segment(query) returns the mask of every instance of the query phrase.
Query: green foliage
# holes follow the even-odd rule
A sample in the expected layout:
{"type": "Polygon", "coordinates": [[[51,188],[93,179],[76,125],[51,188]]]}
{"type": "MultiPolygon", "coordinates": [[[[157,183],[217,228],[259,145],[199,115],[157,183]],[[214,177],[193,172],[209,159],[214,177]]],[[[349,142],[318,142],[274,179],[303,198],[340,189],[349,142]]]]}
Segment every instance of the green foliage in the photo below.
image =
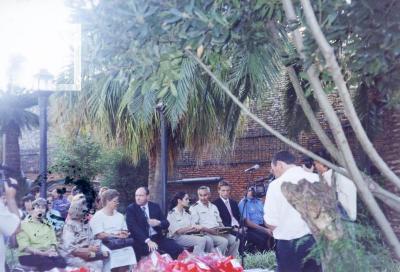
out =
{"type": "Polygon", "coordinates": [[[161,101],[165,107],[165,114],[175,142],[181,147],[200,149],[212,141],[217,147],[225,143],[227,138],[233,141],[241,111],[218,88],[193,60],[189,59],[184,52],[185,48],[193,48],[221,79],[228,83],[231,88],[241,101],[257,97],[263,92],[270,91],[281,77],[282,68],[279,55],[270,44],[271,37],[268,33],[265,22],[273,17],[281,17],[280,1],[254,1],[245,5],[237,1],[210,1],[206,2],[190,0],[160,1],[135,0],[125,1],[102,1],[88,9],[78,5],[73,1],[69,1],[75,10],[75,19],[83,24],[83,53],[86,57],[88,65],[84,68],[85,79],[81,98],[74,108],[75,114],[79,115],[109,141],[114,140],[125,145],[134,160],[138,162],[138,156],[152,147],[157,136],[159,117],[155,107],[161,101]]]}
{"type": "MultiPolygon", "coordinates": [[[[317,18],[324,33],[334,50],[349,88],[355,93],[354,98],[357,105],[359,116],[370,135],[373,136],[379,130],[381,125],[378,121],[384,107],[400,107],[400,94],[399,90],[400,82],[398,75],[400,71],[400,34],[398,30],[400,26],[400,20],[397,12],[400,8],[400,2],[391,0],[376,1],[372,0],[356,1],[334,0],[312,1],[317,18]]],[[[331,77],[327,73],[324,59],[309,31],[305,29],[305,51],[309,57],[306,67],[312,62],[316,62],[321,69],[321,78],[326,89],[333,89],[331,77]]],[[[298,10],[301,19],[301,9],[298,10]]]]}
{"type": "Polygon", "coordinates": [[[268,251],[266,252],[259,252],[252,254],[246,254],[244,261],[244,268],[247,269],[256,269],[254,268],[268,269],[274,271],[276,267],[276,259],[275,252],[273,251],[268,251]]]}
{"type": "Polygon", "coordinates": [[[141,159],[136,165],[132,163],[132,160],[121,150],[115,149],[108,153],[104,158],[107,162],[105,166],[105,170],[101,182],[102,186],[106,186],[117,190],[120,194],[119,201],[120,199],[120,209],[124,211],[128,205],[134,201],[135,192],[138,187],[147,186],[148,172],[148,161],[141,159]]]}
{"type": "Polygon", "coordinates": [[[101,145],[97,142],[89,135],[81,134],[74,138],[66,136],[61,136],[56,140],[57,144],[53,154],[52,166],[49,169],[57,173],[61,173],[66,176],[74,179],[82,177],[91,180],[104,171],[104,163],[101,145]]]}
{"type": "MultiPolygon", "coordinates": [[[[285,122],[288,132],[288,136],[292,138],[296,139],[302,131],[307,132],[311,132],[311,127],[308,120],[303,111],[298,101],[297,96],[291,81],[288,88],[284,92],[284,103],[283,107],[285,122]]],[[[305,93],[306,98],[313,112],[318,112],[319,108],[318,104],[314,97],[309,93],[305,93]]],[[[309,84],[308,81],[300,76],[301,72],[300,67],[294,66],[295,71],[297,72],[300,83],[302,87],[303,91],[307,90],[309,84]]]]}
{"type": "Polygon", "coordinates": [[[324,271],[346,272],[359,271],[399,271],[400,263],[393,260],[387,247],[380,239],[377,235],[378,232],[376,228],[366,225],[351,223],[345,223],[346,233],[343,239],[334,242],[321,240],[317,244],[313,249],[310,256],[316,256],[318,260],[321,255],[326,256],[325,261],[324,271]]]}
{"type": "Polygon", "coordinates": [[[14,94],[7,92],[0,92],[0,131],[4,132],[10,124],[17,125],[19,136],[22,129],[31,129],[39,126],[39,121],[38,116],[29,110],[29,109],[38,104],[37,96],[29,93],[25,93],[21,91],[14,94]]]}

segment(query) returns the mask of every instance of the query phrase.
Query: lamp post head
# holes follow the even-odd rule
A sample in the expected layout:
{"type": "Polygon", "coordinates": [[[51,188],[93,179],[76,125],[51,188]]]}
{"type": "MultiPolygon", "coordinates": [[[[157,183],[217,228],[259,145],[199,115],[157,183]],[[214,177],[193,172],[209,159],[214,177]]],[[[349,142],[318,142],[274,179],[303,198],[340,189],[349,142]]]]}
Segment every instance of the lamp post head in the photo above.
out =
{"type": "Polygon", "coordinates": [[[54,76],[46,69],[41,69],[38,73],[34,75],[35,80],[34,85],[34,89],[40,91],[50,91],[54,90],[54,76]]]}

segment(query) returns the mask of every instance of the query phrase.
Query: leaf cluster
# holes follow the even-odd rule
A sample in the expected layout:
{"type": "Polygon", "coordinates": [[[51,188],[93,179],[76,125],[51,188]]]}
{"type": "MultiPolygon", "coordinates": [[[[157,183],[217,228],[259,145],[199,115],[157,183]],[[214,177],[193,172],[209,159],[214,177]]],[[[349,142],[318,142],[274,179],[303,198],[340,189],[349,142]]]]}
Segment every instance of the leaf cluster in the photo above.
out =
{"type": "Polygon", "coordinates": [[[12,125],[12,126],[17,128],[20,136],[21,134],[21,129],[31,129],[39,126],[39,119],[37,115],[29,110],[33,107],[38,103],[37,97],[34,94],[23,92],[12,93],[8,92],[0,92],[0,132],[6,130],[8,126],[12,125]]]}
{"type": "Polygon", "coordinates": [[[100,144],[89,135],[80,134],[75,139],[67,136],[61,136],[56,139],[56,148],[52,152],[52,166],[50,167],[50,171],[63,174],[65,176],[74,179],[82,178],[91,181],[98,175],[103,172],[105,163],[103,159],[103,151],[100,144]]]}
{"type": "Polygon", "coordinates": [[[221,79],[226,82],[241,101],[251,98],[258,98],[262,92],[270,92],[273,86],[281,82],[283,68],[279,54],[272,45],[272,37],[267,30],[266,21],[282,17],[279,1],[252,0],[247,3],[236,1],[197,1],[191,0],[157,1],[131,0],[127,1],[112,0],[99,2],[89,7],[69,1],[75,12],[75,19],[83,25],[84,89],[77,104],[76,111],[87,122],[108,140],[112,139],[127,146],[136,162],[143,151],[147,153],[157,137],[159,117],[156,107],[161,101],[173,139],[179,146],[194,149],[199,149],[211,142],[216,146],[221,146],[234,138],[240,118],[240,110],[219,89],[194,61],[184,53],[185,49],[196,50],[198,56],[202,58],[221,79]]]}
{"type": "MultiPolygon", "coordinates": [[[[312,1],[317,19],[329,43],[333,47],[349,89],[353,92],[354,100],[359,116],[367,130],[368,134],[372,136],[380,131],[382,113],[385,108],[400,107],[400,94],[399,90],[400,82],[398,75],[400,71],[400,35],[398,30],[400,26],[400,20],[396,11],[400,9],[400,2],[391,0],[375,1],[371,0],[357,1],[333,0],[312,1]]],[[[308,30],[304,28],[305,46],[305,52],[309,58],[304,64],[306,69],[312,63],[316,63],[320,69],[320,77],[327,92],[334,91],[334,85],[327,71],[326,63],[311,34],[308,30]]],[[[299,7],[298,12],[300,20],[307,25],[299,7]]]]}
{"type": "Polygon", "coordinates": [[[343,272],[352,271],[399,271],[399,263],[391,258],[390,252],[385,244],[384,245],[377,235],[377,230],[371,226],[358,224],[351,222],[344,222],[346,229],[346,234],[344,238],[333,242],[320,239],[312,250],[309,256],[319,259],[324,263],[324,271],[339,271],[343,272]]]}

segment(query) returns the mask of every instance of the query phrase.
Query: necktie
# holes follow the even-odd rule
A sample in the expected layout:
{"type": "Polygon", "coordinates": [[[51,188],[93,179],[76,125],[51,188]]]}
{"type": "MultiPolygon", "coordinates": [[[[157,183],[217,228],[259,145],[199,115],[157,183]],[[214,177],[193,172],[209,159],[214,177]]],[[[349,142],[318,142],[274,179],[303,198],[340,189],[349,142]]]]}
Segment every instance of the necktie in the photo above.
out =
{"type": "Polygon", "coordinates": [[[231,215],[232,218],[233,216],[232,212],[229,202],[229,200],[225,200],[225,204],[228,210],[230,215],[231,215]]]}
{"type": "MultiPolygon", "coordinates": [[[[147,207],[143,206],[141,208],[144,214],[146,219],[146,224],[147,222],[147,221],[149,218],[146,212],[146,208],[147,207]]],[[[151,228],[149,224],[147,224],[148,226],[148,233],[150,237],[151,235],[151,228]]]]}
{"type": "Polygon", "coordinates": [[[147,220],[148,219],[149,219],[146,211],[146,207],[144,206],[142,207],[141,207],[144,214],[147,220]]]}

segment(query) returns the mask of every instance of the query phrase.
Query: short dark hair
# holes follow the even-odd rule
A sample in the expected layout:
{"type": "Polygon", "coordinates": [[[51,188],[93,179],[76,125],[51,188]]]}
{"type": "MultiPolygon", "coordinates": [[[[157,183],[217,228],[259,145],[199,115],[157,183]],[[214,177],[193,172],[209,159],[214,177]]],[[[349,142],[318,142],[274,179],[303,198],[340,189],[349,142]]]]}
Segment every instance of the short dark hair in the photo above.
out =
{"type": "Polygon", "coordinates": [[[281,161],[286,163],[287,164],[294,164],[296,160],[295,156],[290,152],[288,151],[280,151],[273,156],[272,161],[273,165],[276,165],[278,161],[281,161]]]}
{"type": "Polygon", "coordinates": [[[31,189],[31,192],[34,196],[35,194],[40,192],[40,186],[35,185],[35,187],[34,185],[31,189]]]}
{"type": "Polygon", "coordinates": [[[231,187],[230,183],[227,181],[223,180],[219,182],[218,185],[218,190],[222,187],[226,186],[231,187]]]}
{"type": "Polygon", "coordinates": [[[311,169],[313,167],[314,161],[311,157],[305,156],[302,157],[302,162],[306,168],[311,169]]]}
{"type": "Polygon", "coordinates": [[[176,193],[172,200],[171,199],[169,210],[173,210],[177,205],[178,204],[178,200],[183,200],[183,199],[187,194],[188,193],[180,191],[182,192],[180,192],[176,193]]]}
{"type": "Polygon", "coordinates": [[[326,150],[322,149],[320,150],[318,150],[315,154],[324,159],[328,161],[332,162],[332,159],[330,155],[326,150]]]}
{"type": "Polygon", "coordinates": [[[22,200],[22,204],[23,203],[31,201],[34,201],[35,199],[35,197],[31,194],[30,193],[26,195],[22,198],[21,202],[22,200]]]}

